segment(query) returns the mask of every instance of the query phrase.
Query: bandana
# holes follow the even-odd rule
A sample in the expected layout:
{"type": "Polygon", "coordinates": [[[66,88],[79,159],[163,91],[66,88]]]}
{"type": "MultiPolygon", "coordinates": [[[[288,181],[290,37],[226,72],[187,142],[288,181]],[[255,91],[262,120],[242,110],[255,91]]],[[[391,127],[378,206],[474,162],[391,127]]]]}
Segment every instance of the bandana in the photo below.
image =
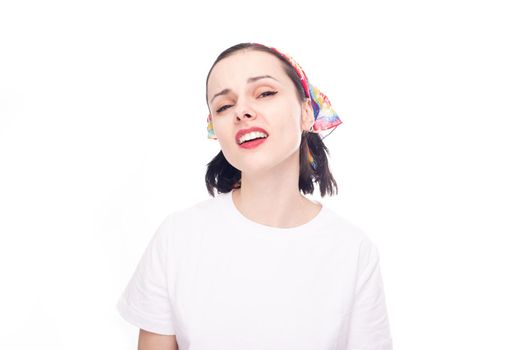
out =
{"type": "MultiPolygon", "coordinates": [[[[266,47],[271,49],[282,57],[291,64],[300,79],[302,87],[307,98],[310,98],[313,110],[315,120],[310,132],[322,134],[322,131],[330,129],[334,129],[342,122],[332,106],[327,96],[324,94],[316,87],[309,82],[304,71],[296,61],[290,56],[273,47],[266,46],[258,43],[253,44],[266,47]]],[[[213,129],[211,114],[208,114],[207,123],[208,139],[217,139],[213,129]]],[[[317,165],[313,156],[309,148],[308,149],[308,161],[313,168],[316,169],[317,165]]]]}

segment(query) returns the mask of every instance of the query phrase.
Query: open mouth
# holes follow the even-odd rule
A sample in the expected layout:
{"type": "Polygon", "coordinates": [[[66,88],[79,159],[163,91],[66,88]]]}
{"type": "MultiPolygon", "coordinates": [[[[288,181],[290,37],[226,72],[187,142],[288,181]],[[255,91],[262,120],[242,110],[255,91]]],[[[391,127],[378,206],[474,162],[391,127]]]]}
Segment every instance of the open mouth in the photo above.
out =
{"type": "Polygon", "coordinates": [[[242,141],[238,144],[241,144],[239,145],[249,143],[262,139],[266,139],[268,137],[266,136],[259,136],[252,139],[249,139],[242,141]]]}
{"type": "Polygon", "coordinates": [[[245,148],[254,148],[265,142],[268,137],[266,136],[264,137],[256,137],[256,138],[244,141],[240,141],[242,142],[239,144],[240,147],[245,148]]]}
{"type": "Polygon", "coordinates": [[[252,126],[252,127],[244,129],[239,130],[236,134],[235,138],[238,145],[243,148],[252,148],[257,146],[264,142],[269,136],[269,133],[265,129],[256,126],[252,126]]]}
{"type": "Polygon", "coordinates": [[[244,143],[253,141],[259,139],[266,138],[269,136],[266,132],[260,131],[256,130],[258,131],[254,131],[244,134],[237,139],[237,142],[239,145],[244,143]]]}

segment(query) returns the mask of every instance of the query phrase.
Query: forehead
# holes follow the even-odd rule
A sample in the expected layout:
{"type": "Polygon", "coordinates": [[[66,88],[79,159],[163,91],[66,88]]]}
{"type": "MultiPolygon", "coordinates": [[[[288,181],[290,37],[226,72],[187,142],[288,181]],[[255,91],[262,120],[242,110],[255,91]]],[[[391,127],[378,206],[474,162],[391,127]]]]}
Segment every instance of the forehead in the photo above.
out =
{"type": "Polygon", "coordinates": [[[287,76],[283,68],[280,60],[276,57],[269,53],[251,50],[237,52],[220,61],[215,65],[210,74],[208,82],[208,91],[212,93],[224,88],[234,88],[240,84],[245,84],[247,78],[255,76],[266,75],[270,75],[282,82],[286,81],[287,76]]]}

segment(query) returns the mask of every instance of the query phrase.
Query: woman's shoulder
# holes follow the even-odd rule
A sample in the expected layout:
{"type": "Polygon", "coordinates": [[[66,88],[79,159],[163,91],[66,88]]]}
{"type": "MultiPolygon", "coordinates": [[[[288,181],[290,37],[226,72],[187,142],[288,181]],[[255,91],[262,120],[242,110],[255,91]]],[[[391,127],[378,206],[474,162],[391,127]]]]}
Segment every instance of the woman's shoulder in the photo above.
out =
{"type": "Polygon", "coordinates": [[[221,216],[221,212],[224,210],[224,202],[225,198],[224,194],[220,194],[212,197],[197,200],[190,204],[174,209],[165,217],[164,221],[169,222],[171,226],[193,226],[196,224],[209,222],[215,220],[216,216],[221,216]]]}
{"type": "Polygon", "coordinates": [[[207,212],[214,213],[224,207],[225,202],[227,194],[223,193],[219,193],[212,197],[211,196],[207,198],[194,200],[193,203],[182,207],[172,212],[172,215],[181,216],[190,215],[196,213],[200,215],[207,212]]]}
{"type": "Polygon", "coordinates": [[[336,234],[347,240],[349,240],[354,244],[365,244],[372,245],[374,244],[370,235],[363,227],[359,225],[353,220],[345,214],[343,214],[337,210],[333,209],[325,204],[324,209],[326,212],[326,220],[331,232],[336,234]]]}

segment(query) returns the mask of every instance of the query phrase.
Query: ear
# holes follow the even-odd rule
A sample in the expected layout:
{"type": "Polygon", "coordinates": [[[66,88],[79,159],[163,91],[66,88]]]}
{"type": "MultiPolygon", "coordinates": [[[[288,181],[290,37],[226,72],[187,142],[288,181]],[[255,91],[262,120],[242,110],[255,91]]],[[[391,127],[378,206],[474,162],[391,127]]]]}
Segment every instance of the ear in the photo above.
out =
{"type": "Polygon", "coordinates": [[[308,131],[315,121],[313,110],[310,97],[309,99],[308,97],[302,104],[301,123],[301,127],[303,131],[308,131]]]}
{"type": "Polygon", "coordinates": [[[212,118],[210,113],[207,118],[207,124],[208,138],[216,138],[215,131],[213,124],[212,118]]]}

